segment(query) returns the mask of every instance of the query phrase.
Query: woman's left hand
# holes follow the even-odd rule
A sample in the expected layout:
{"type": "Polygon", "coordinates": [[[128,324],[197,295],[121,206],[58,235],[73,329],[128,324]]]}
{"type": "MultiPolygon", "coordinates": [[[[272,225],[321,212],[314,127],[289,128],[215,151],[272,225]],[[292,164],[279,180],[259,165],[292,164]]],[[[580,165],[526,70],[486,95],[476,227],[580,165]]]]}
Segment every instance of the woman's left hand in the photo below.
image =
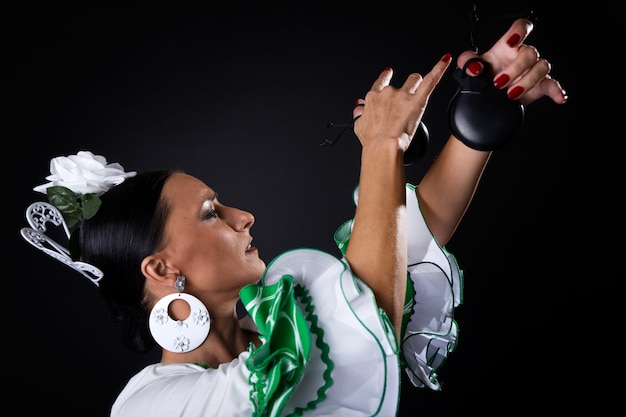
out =
{"type": "MultiPolygon", "coordinates": [[[[493,81],[496,88],[506,89],[510,100],[519,100],[522,104],[527,105],[544,96],[548,96],[554,103],[561,104],[566,102],[568,98],[565,91],[558,82],[549,75],[551,70],[551,63],[540,55],[536,47],[522,43],[533,30],[533,23],[525,18],[516,19],[506,33],[487,51],[480,55],[472,51],[466,51],[459,55],[456,66],[461,69],[469,59],[479,57],[491,65],[493,81]]],[[[482,64],[475,62],[466,69],[466,73],[471,76],[475,76],[481,73],[483,69],[482,64]]]]}

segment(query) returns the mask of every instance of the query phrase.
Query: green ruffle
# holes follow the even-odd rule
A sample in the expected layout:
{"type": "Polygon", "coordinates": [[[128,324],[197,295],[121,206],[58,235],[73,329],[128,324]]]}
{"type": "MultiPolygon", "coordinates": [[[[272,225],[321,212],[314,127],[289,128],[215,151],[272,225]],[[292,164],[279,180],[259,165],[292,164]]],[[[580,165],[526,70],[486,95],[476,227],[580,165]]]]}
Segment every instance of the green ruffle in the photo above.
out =
{"type": "Polygon", "coordinates": [[[262,345],[257,348],[252,347],[247,366],[250,371],[249,383],[252,387],[250,397],[255,409],[253,417],[270,416],[278,416],[287,400],[300,381],[307,365],[311,349],[311,336],[305,318],[296,304],[294,293],[294,284],[291,277],[284,276],[276,284],[265,286],[249,285],[240,290],[240,297],[248,312],[259,329],[262,345]]]}

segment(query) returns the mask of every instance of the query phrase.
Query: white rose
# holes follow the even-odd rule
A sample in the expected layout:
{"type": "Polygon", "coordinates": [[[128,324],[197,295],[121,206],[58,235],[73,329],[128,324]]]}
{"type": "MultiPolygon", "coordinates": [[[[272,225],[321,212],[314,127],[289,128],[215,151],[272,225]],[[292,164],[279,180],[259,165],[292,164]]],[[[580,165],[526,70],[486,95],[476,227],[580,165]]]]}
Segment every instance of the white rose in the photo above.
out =
{"type": "Polygon", "coordinates": [[[50,169],[51,175],[47,176],[48,183],[37,186],[32,190],[46,194],[47,188],[54,186],[62,186],[67,188],[78,194],[87,194],[92,193],[99,196],[111,188],[123,182],[125,179],[136,175],[136,172],[125,172],[122,166],[118,163],[114,163],[108,164],[104,156],[96,155],[88,151],[80,151],[75,155],[57,157],[52,159],[50,163],[50,169]]]}

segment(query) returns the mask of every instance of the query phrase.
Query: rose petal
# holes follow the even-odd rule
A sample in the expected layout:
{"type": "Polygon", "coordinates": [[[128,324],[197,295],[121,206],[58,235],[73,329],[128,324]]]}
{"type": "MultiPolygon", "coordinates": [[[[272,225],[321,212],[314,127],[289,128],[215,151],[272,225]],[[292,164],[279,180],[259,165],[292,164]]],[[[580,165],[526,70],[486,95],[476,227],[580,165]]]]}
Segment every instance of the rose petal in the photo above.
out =
{"type": "Polygon", "coordinates": [[[118,163],[114,163],[108,164],[106,158],[100,155],[96,155],[89,151],[80,151],[75,155],[64,156],[53,158],[50,163],[50,174],[46,178],[49,182],[33,188],[34,191],[45,193],[48,187],[55,186],[63,186],[70,189],[77,194],[87,194],[91,193],[100,195],[107,191],[114,186],[122,183],[125,179],[136,175],[136,172],[125,172],[123,167],[118,163]]]}

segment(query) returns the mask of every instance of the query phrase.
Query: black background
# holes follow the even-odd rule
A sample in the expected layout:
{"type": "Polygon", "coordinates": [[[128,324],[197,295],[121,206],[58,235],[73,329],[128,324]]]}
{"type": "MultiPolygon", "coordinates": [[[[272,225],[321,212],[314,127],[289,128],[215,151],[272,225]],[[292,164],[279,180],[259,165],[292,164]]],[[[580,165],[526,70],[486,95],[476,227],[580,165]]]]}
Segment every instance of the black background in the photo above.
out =
{"type": "MultiPolygon", "coordinates": [[[[333,147],[319,147],[320,142],[338,133],[325,127],[327,122],[348,123],[355,100],[364,95],[383,67],[395,68],[393,84],[399,86],[410,72],[426,73],[442,55],[469,49],[468,15],[472,2],[441,1],[425,6],[397,2],[312,5],[294,2],[280,7],[232,2],[227,5],[194,5],[160,8],[144,4],[6,9],[5,64],[8,68],[4,159],[10,166],[3,208],[5,255],[4,289],[7,301],[4,326],[5,399],[19,401],[20,414],[59,412],[65,415],[105,416],[119,390],[134,373],[159,358],[157,350],[143,357],[126,352],[117,340],[95,287],[76,272],[31,248],[19,235],[27,205],[44,197],[31,189],[45,182],[50,158],[90,150],[135,171],[177,167],[198,176],[218,191],[224,203],[251,211],[257,219],[252,234],[265,261],[292,247],[317,247],[338,254],[331,236],[336,227],[354,213],[351,192],[358,179],[359,141],[348,133],[333,147]]],[[[615,2],[578,8],[521,2],[483,5],[477,2],[481,28],[498,17],[533,9],[538,19],[528,41],[553,63],[552,75],[561,81],[571,99],[562,107],[544,98],[526,108],[526,124],[513,143],[494,154],[470,208],[449,246],[465,272],[465,301],[455,315],[461,329],[458,346],[440,373],[443,391],[416,390],[404,383],[400,415],[479,413],[483,415],[506,415],[513,412],[593,410],[602,415],[612,389],[604,371],[613,369],[621,322],[615,311],[621,300],[617,283],[623,279],[623,132],[623,67],[618,64],[623,53],[622,12],[615,2]]],[[[432,139],[423,163],[407,168],[407,179],[416,184],[447,138],[446,107],[457,86],[449,71],[436,90],[424,118],[432,139]]],[[[490,27],[507,28],[511,18],[490,27]]]]}

